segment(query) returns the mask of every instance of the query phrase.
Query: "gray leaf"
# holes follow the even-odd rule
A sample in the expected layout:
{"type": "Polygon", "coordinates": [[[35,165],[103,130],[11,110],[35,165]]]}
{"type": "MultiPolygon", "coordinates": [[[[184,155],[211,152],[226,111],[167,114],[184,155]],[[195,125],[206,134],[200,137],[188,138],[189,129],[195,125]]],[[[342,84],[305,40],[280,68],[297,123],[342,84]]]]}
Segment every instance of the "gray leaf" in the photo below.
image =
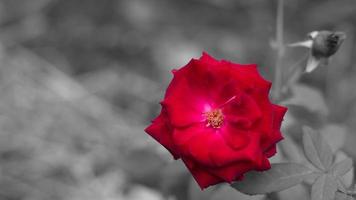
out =
{"type": "Polygon", "coordinates": [[[335,164],[332,168],[332,172],[337,175],[342,176],[346,174],[353,166],[353,161],[351,160],[353,159],[347,158],[342,161],[335,164]]]}
{"type": "Polygon", "coordinates": [[[353,200],[355,199],[351,196],[340,192],[336,192],[335,199],[336,200],[353,200]]]}
{"type": "Polygon", "coordinates": [[[295,163],[277,163],[272,165],[271,169],[263,172],[258,172],[254,171],[245,174],[243,181],[239,181],[232,184],[232,187],[243,193],[252,195],[259,194],[264,194],[283,190],[289,188],[298,184],[302,182],[305,178],[313,173],[310,169],[302,165],[295,163]]]}
{"type": "MultiPolygon", "coordinates": [[[[265,195],[256,195],[252,196],[244,194],[238,191],[237,191],[231,187],[227,186],[229,185],[224,185],[219,188],[211,193],[209,196],[209,198],[205,198],[204,200],[243,200],[261,200],[265,199],[264,196],[265,195]]],[[[196,200],[195,198],[194,200],[196,200]]]]}
{"type": "Polygon", "coordinates": [[[311,200],[334,200],[336,191],[337,191],[337,183],[336,181],[331,175],[327,174],[323,174],[318,178],[312,186],[311,200]]]}
{"type": "Polygon", "coordinates": [[[338,190],[344,193],[348,192],[347,191],[347,189],[345,185],[341,179],[339,178],[341,177],[336,177],[337,184],[338,190]]]}
{"type": "Polygon", "coordinates": [[[331,166],[333,161],[333,156],[331,148],[321,135],[317,132],[313,130],[309,127],[303,127],[303,141],[304,151],[308,160],[315,166],[320,169],[324,171],[328,170],[331,166]]]}

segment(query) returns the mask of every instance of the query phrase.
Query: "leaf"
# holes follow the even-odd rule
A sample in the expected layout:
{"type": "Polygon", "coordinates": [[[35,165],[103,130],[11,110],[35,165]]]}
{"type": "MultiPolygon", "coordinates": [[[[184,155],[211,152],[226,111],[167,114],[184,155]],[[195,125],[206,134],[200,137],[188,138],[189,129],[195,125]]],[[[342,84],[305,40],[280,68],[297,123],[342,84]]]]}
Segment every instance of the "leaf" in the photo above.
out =
{"type": "Polygon", "coordinates": [[[339,178],[341,177],[336,177],[337,185],[338,190],[342,192],[346,193],[347,189],[345,185],[341,179],[339,178]]]}
{"type": "Polygon", "coordinates": [[[354,200],[354,198],[353,197],[346,194],[340,192],[336,192],[335,199],[336,200],[354,200]]]}
{"type": "Polygon", "coordinates": [[[302,182],[305,178],[313,173],[310,169],[302,165],[295,163],[280,163],[276,164],[272,164],[271,169],[263,172],[259,172],[253,171],[245,174],[244,180],[233,183],[232,187],[243,193],[252,195],[269,193],[283,190],[289,188],[298,184],[302,182]]]}
{"type": "Polygon", "coordinates": [[[318,178],[312,186],[311,199],[312,200],[334,200],[336,191],[337,191],[337,183],[336,181],[331,175],[327,174],[323,174],[318,178]]]}
{"type": "Polygon", "coordinates": [[[331,165],[332,165],[333,157],[332,151],[329,145],[325,141],[323,137],[317,132],[313,130],[309,127],[303,127],[303,141],[304,151],[307,158],[314,166],[324,171],[330,169],[331,165]]]}
{"type": "Polygon", "coordinates": [[[347,172],[351,170],[353,166],[353,162],[352,159],[348,158],[347,158],[342,161],[335,164],[332,168],[332,172],[337,175],[342,176],[346,174],[347,172]]]}
{"type": "MultiPolygon", "coordinates": [[[[210,196],[210,198],[207,198],[203,200],[209,199],[207,200],[261,200],[265,199],[264,196],[265,195],[256,195],[252,196],[244,194],[232,188],[227,185],[222,185],[222,186],[213,192],[210,196]]],[[[196,200],[195,198],[194,200],[196,200]]]]}
{"type": "Polygon", "coordinates": [[[298,184],[300,185],[296,185],[283,191],[278,192],[278,199],[283,200],[300,200],[309,199],[310,195],[309,187],[303,184],[298,184]]]}
{"type": "MultiPolygon", "coordinates": [[[[354,167],[352,167],[347,173],[341,176],[339,176],[339,179],[342,180],[342,181],[346,188],[351,187],[351,186],[354,181],[354,167]]],[[[335,156],[334,163],[334,165],[332,166],[336,165],[335,163],[338,163],[348,158],[349,158],[344,152],[340,151],[338,151],[335,156]]]]}

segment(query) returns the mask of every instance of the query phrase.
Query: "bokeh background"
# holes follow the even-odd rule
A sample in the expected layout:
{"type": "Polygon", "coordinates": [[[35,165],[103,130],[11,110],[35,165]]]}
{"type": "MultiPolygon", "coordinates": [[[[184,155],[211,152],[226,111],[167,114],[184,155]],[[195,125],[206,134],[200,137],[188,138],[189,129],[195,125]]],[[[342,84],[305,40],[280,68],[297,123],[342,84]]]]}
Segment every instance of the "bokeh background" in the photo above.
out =
{"type": "MultiPolygon", "coordinates": [[[[217,58],[242,63],[257,63],[261,72],[268,79],[272,81],[276,57],[275,42],[276,1],[270,0],[61,0],[0,0],[0,199],[9,200],[153,200],[200,200],[265,199],[273,197],[247,197],[226,186],[214,187],[201,192],[180,161],[174,161],[167,151],[142,131],[159,112],[159,102],[172,76],[170,71],[185,64],[193,57],[198,58],[203,50],[217,58]]],[[[299,161],[303,160],[300,148],[301,125],[305,124],[321,130],[333,148],[337,158],[349,157],[356,158],[356,40],[356,2],[352,0],[285,0],[285,43],[303,40],[308,32],[323,29],[345,31],[348,38],[326,68],[320,68],[311,74],[303,75],[300,81],[289,88],[284,102],[291,106],[284,125],[286,140],[280,143],[280,153],[273,161],[290,160],[299,161]]],[[[274,195],[275,199],[309,199],[309,188],[302,185],[274,195]]],[[[305,55],[306,49],[287,49],[283,62],[286,70],[305,55]]],[[[353,182],[353,176],[351,172],[345,178],[349,185],[353,182]]]]}

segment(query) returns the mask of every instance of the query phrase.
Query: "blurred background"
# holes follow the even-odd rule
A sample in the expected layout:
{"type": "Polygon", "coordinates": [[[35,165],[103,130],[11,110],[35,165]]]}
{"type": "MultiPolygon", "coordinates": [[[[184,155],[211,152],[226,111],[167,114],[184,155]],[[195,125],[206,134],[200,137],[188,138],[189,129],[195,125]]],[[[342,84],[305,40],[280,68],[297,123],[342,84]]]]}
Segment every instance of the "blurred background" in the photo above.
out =
{"type": "MultiPolygon", "coordinates": [[[[276,9],[276,1],[268,0],[101,0],[0,0],[0,199],[9,200],[82,200],[176,200],[195,200],[270,199],[264,196],[248,197],[224,185],[201,192],[180,161],[174,161],[167,151],[142,131],[159,112],[160,108],[158,102],[162,99],[165,89],[172,77],[170,70],[184,65],[193,57],[198,58],[203,50],[219,59],[225,59],[241,63],[257,63],[261,72],[268,79],[272,81],[276,56],[274,45],[276,9]]],[[[356,43],[355,39],[356,5],[355,0],[285,0],[285,43],[303,40],[308,32],[325,29],[345,31],[348,37],[328,66],[302,76],[301,80],[288,89],[290,94],[284,101],[291,105],[284,126],[286,140],[280,143],[280,153],[273,161],[290,160],[299,161],[303,159],[300,150],[301,124],[306,124],[321,130],[334,149],[337,159],[348,156],[356,159],[356,89],[356,43]]],[[[309,189],[302,185],[277,194],[276,199],[309,199],[309,189]]],[[[286,69],[302,58],[307,53],[307,49],[286,49],[284,63],[286,69]]],[[[353,172],[345,177],[347,184],[352,184],[353,172]]]]}

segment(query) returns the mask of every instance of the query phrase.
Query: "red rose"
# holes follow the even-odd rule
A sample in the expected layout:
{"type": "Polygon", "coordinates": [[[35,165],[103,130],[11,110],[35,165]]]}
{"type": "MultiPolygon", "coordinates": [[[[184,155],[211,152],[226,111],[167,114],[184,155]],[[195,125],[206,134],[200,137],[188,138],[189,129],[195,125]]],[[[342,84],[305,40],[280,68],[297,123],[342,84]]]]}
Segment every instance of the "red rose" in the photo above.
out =
{"type": "Polygon", "coordinates": [[[204,53],[199,60],[193,59],[185,66],[178,70],[173,71],[174,77],[167,89],[164,99],[161,103],[162,109],[160,114],[145,131],[171,152],[175,159],[181,158],[202,189],[221,182],[230,182],[242,179],[245,172],[252,170],[266,170],[271,167],[268,158],[276,154],[276,143],[283,138],[280,131],[281,121],[287,109],[278,105],[271,104],[268,97],[271,83],[262,78],[258,72],[256,65],[247,65],[235,64],[224,60],[218,61],[204,53]]]}

